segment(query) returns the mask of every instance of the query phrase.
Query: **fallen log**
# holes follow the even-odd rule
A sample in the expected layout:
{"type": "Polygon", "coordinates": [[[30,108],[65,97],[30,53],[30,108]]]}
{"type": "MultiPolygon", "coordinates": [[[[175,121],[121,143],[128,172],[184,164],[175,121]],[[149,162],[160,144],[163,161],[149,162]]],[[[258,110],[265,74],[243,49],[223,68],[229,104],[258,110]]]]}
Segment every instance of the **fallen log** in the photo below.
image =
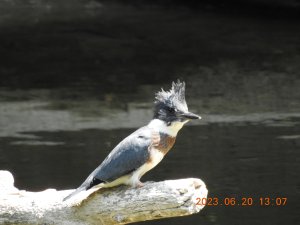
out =
{"type": "Polygon", "coordinates": [[[120,224],[126,224],[141,221],[189,215],[199,212],[205,206],[197,204],[197,198],[206,198],[208,192],[203,181],[195,178],[191,178],[158,182],[146,182],[144,187],[138,188],[132,188],[127,186],[123,186],[107,189],[101,189],[94,193],[79,204],[69,201],[65,202],[61,200],[74,190],[68,190],[58,191],[54,189],[50,189],[40,192],[30,192],[18,189],[14,187],[14,180],[12,174],[7,171],[0,171],[0,224],[20,224],[24,225],[43,224],[80,225],[86,225],[101,224],[105,225],[120,224]]]}

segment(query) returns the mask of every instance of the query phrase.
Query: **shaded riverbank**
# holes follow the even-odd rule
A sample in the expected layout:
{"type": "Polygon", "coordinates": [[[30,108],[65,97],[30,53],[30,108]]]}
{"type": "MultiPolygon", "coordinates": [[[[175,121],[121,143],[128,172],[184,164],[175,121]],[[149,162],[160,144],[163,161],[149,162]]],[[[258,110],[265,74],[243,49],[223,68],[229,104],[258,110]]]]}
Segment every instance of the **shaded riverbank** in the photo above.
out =
{"type": "MultiPolygon", "coordinates": [[[[199,100],[194,104],[200,106],[203,113],[245,113],[279,111],[284,112],[299,112],[300,61],[299,19],[281,18],[261,18],[254,15],[230,14],[201,8],[196,11],[183,7],[174,7],[170,9],[156,5],[136,7],[129,5],[90,1],[76,2],[72,5],[56,3],[40,4],[33,2],[25,7],[3,5],[0,20],[0,49],[2,56],[0,71],[0,86],[13,91],[19,90],[61,88],[47,93],[48,97],[67,99],[93,98],[106,101],[111,98],[115,101],[123,102],[124,95],[133,93],[143,99],[150,95],[146,91],[152,92],[178,78],[186,80],[188,87],[188,95],[199,100]]],[[[5,93],[1,92],[0,99],[5,100],[5,93]]],[[[23,98],[28,97],[26,93],[19,92],[23,98]]]]}

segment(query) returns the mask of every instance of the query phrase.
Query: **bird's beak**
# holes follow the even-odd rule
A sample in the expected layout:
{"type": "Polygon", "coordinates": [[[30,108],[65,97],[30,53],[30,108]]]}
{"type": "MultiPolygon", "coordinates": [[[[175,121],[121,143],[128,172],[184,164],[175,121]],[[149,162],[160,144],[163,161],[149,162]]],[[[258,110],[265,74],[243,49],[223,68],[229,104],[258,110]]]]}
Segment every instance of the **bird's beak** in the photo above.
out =
{"type": "Polygon", "coordinates": [[[201,117],[200,116],[190,112],[186,112],[188,113],[183,113],[182,116],[183,117],[187,119],[201,119],[201,117]]]}

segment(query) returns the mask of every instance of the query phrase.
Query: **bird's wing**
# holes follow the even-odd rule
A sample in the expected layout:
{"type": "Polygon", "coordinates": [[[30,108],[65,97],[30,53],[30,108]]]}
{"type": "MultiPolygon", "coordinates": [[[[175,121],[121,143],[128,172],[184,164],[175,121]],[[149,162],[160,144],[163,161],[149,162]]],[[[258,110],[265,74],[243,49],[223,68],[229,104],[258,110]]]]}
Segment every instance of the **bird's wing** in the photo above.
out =
{"type": "Polygon", "coordinates": [[[152,142],[152,136],[153,134],[150,128],[144,127],[138,130],[126,138],[115,147],[112,151],[101,164],[95,169],[81,186],[85,186],[87,190],[88,189],[95,185],[105,182],[110,182],[124,175],[128,174],[137,169],[141,166],[148,160],[150,155],[149,151],[149,147],[152,142]]]}

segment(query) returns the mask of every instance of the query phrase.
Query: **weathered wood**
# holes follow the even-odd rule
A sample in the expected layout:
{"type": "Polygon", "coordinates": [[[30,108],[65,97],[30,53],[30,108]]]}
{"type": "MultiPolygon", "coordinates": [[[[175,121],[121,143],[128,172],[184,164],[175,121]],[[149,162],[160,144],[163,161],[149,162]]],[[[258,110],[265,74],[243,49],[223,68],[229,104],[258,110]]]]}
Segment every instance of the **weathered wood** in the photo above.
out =
{"type": "Polygon", "coordinates": [[[204,182],[199,179],[193,178],[155,182],[146,182],[144,187],[136,189],[124,186],[108,189],[101,189],[82,202],[78,205],[71,201],[62,202],[62,199],[74,190],[58,191],[54,189],[50,189],[40,192],[29,192],[16,189],[13,185],[13,176],[7,171],[0,171],[0,224],[43,224],[80,225],[103,224],[107,225],[116,224],[126,224],[134,222],[164,218],[189,215],[199,212],[204,206],[196,204],[196,198],[207,198],[207,190],[204,182]]]}

